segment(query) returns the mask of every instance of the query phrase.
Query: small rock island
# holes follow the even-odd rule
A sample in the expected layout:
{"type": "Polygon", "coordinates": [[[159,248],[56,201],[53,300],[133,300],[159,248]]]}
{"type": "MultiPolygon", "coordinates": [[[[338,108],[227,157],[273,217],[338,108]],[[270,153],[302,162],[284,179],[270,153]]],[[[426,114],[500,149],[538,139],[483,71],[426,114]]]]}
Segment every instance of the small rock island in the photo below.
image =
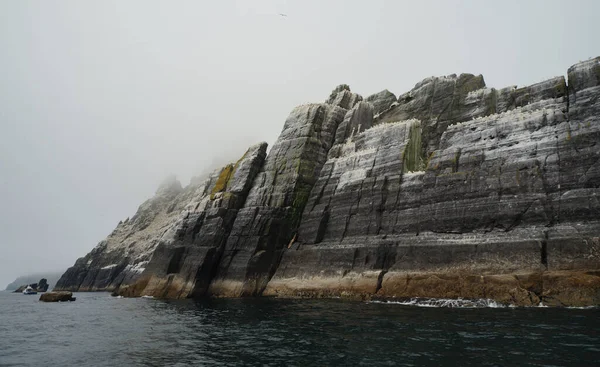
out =
{"type": "Polygon", "coordinates": [[[38,283],[34,283],[22,285],[17,288],[17,289],[12,292],[15,293],[22,293],[27,287],[31,287],[33,291],[40,293],[46,292],[48,290],[49,286],[49,285],[46,278],[42,278],[38,283]]]}

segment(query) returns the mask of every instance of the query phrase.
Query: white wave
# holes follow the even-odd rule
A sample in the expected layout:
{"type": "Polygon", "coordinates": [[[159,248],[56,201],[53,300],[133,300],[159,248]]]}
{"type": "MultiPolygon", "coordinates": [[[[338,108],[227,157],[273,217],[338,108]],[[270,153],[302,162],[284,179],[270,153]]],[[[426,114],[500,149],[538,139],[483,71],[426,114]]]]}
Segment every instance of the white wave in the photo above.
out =
{"type": "Polygon", "coordinates": [[[152,299],[154,299],[154,296],[144,295],[142,296],[141,297],[141,298],[152,299]]]}
{"type": "Polygon", "coordinates": [[[395,304],[399,305],[420,307],[441,308],[503,308],[507,306],[490,299],[464,299],[460,298],[456,299],[446,299],[424,298],[411,298],[410,300],[398,301],[370,301],[370,303],[395,304]]]}
{"type": "Polygon", "coordinates": [[[568,309],[595,309],[599,307],[597,306],[574,306],[570,307],[565,307],[568,309]]]}
{"type": "MultiPolygon", "coordinates": [[[[439,308],[518,308],[522,307],[529,308],[552,308],[541,301],[538,305],[528,306],[519,306],[512,304],[505,304],[499,303],[491,299],[464,299],[460,298],[456,299],[417,298],[412,298],[408,300],[396,301],[389,300],[387,301],[369,301],[366,303],[390,304],[408,306],[439,308]]],[[[576,307],[563,307],[566,309],[596,309],[600,307],[596,306],[586,306],[576,307]]]]}

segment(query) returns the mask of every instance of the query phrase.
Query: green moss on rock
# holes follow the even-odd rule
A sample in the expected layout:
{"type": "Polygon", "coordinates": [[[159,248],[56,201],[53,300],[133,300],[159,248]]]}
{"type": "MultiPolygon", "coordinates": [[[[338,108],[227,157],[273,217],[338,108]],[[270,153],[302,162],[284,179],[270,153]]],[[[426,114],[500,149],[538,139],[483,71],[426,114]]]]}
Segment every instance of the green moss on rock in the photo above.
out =
{"type": "Polygon", "coordinates": [[[567,93],[567,87],[565,82],[563,81],[565,80],[561,80],[561,82],[555,85],[554,90],[555,88],[555,98],[565,96],[567,93]]]}
{"type": "MultiPolygon", "coordinates": [[[[403,154],[403,172],[410,172],[419,171],[423,169],[424,163],[423,165],[424,160],[421,155],[422,149],[422,130],[421,125],[418,121],[410,126],[409,137],[408,143],[405,147],[403,154]]],[[[434,154],[432,153],[430,157],[434,154]]]]}
{"type": "Polygon", "coordinates": [[[211,199],[214,199],[214,195],[220,192],[224,192],[226,190],[235,171],[233,164],[229,164],[224,167],[220,173],[218,178],[212,190],[210,195],[211,199]]]}

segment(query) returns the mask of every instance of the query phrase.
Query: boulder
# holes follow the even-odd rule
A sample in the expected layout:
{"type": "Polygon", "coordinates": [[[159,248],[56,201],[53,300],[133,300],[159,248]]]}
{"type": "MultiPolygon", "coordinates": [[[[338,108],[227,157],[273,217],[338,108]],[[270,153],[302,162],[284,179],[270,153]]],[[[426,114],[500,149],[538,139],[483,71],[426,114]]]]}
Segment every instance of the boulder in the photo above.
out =
{"type": "Polygon", "coordinates": [[[64,291],[59,291],[57,292],[48,292],[41,295],[39,300],[45,302],[57,302],[74,301],[77,299],[73,296],[72,292],[64,291]]]}

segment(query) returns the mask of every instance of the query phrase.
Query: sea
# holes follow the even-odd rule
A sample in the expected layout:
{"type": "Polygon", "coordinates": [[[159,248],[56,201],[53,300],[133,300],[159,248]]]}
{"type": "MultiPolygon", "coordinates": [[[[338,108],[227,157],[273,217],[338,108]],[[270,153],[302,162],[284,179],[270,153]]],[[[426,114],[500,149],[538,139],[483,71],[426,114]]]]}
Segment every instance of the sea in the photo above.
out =
{"type": "Polygon", "coordinates": [[[38,302],[39,297],[0,291],[0,366],[386,366],[600,366],[600,308],[527,308],[505,307],[491,301],[431,300],[416,299],[399,302],[365,302],[336,299],[281,299],[261,298],[166,301],[148,298],[116,298],[107,293],[76,293],[76,302],[52,303],[38,302]]]}

